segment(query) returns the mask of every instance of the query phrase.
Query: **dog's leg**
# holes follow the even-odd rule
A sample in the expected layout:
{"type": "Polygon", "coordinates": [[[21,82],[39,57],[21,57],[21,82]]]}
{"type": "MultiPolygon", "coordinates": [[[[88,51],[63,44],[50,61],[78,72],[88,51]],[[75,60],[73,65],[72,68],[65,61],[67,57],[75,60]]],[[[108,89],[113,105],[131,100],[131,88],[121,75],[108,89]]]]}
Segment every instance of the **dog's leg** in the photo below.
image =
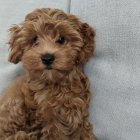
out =
{"type": "Polygon", "coordinates": [[[55,108],[53,116],[51,115],[53,119],[47,123],[43,130],[42,129],[43,134],[40,140],[56,140],[54,139],[61,140],[95,140],[92,133],[92,129],[90,124],[84,124],[84,122],[87,116],[86,110],[86,106],[83,100],[79,98],[75,98],[73,99],[72,99],[59,106],[59,105],[55,108]]]}
{"type": "Polygon", "coordinates": [[[0,140],[4,140],[9,137],[9,140],[11,135],[11,140],[12,140],[12,137],[20,135],[21,132],[23,136],[24,134],[25,133],[20,131],[24,131],[26,127],[26,120],[27,114],[24,99],[24,95],[22,93],[22,89],[21,89],[24,79],[21,77],[18,78],[18,79],[13,82],[5,92],[0,99],[0,140]]]}
{"type": "Polygon", "coordinates": [[[7,95],[5,95],[1,98],[0,105],[0,140],[3,138],[5,138],[5,139],[17,133],[18,131],[23,130],[24,130],[26,123],[26,115],[23,99],[17,96],[12,96],[5,94],[7,95]]]}
{"type": "Polygon", "coordinates": [[[17,131],[22,130],[25,124],[25,112],[23,111],[21,105],[20,107],[20,103],[13,103],[15,104],[8,102],[10,103],[5,103],[0,106],[0,140],[3,138],[5,138],[4,140],[6,139],[7,140],[6,138],[8,138],[8,140],[12,140],[12,137],[16,136],[17,138],[21,135],[22,138],[24,134],[22,132],[16,133],[17,131]],[[10,135],[11,137],[9,137],[10,135]]]}
{"type": "Polygon", "coordinates": [[[14,100],[8,99],[8,101],[6,101],[2,104],[0,106],[0,137],[7,137],[14,134],[18,131],[23,129],[25,125],[25,115],[26,115],[24,110],[23,109],[23,105],[21,101],[19,100],[14,100]]]}

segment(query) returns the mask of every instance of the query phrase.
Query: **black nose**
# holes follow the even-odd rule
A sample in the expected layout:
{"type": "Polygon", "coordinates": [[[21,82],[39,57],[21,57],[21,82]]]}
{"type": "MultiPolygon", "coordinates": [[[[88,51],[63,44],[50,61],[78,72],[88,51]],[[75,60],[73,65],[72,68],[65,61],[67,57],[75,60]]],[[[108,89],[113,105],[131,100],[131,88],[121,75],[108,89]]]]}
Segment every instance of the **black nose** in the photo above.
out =
{"type": "Polygon", "coordinates": [[[54,59],[54,55],[50,54],[46,54],[42,56],[41,59],[43,64],[47,65],[51,65],[53,62],[55,58],[54,59]]]}

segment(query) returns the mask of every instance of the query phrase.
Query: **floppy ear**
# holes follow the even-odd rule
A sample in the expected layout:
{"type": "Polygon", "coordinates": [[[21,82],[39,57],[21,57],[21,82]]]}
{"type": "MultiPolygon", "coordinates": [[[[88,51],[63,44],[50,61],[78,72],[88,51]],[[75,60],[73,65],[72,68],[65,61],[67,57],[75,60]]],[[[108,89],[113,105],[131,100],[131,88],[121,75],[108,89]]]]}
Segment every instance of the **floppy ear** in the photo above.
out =
{"type": "Polygon", "coordinates": [[[9,46],[10,44],[9,48],[10,50],[9,57],[9,61],[15,64],[17,64],[21,59],[22,54],[23,52],[21,47],[20,44],[21,40],[20,39],[21,34],[20,36],[21,29],[22,28],[17,25],[15,25],[9,29],[10,33],[9,46]]]}
{"type": "Polygon", "coordinates": [[[86,23],[82,23],[81,27],[80,28],[80,32],[83,39],[84,44],[80,53],[79,60],[78,60],[80,64],[83,64],[87,62],[90,57],[90,55],[91,57],[93,53],[95,48],[95,44],[94,40],[95,34],[94,30],[86,23]]]}

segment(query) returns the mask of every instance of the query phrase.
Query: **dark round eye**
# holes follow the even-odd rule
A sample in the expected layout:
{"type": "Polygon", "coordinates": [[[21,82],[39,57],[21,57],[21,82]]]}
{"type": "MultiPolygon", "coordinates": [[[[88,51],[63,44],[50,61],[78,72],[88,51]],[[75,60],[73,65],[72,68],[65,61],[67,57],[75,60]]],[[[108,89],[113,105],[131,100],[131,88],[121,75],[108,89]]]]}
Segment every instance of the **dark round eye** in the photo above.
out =
{"type": "Polygon", "coordinates": [[[36,44],[38,40],[38,37],[36,36],[35,35],[32,39],[32,44],[36,44]]]}
{"type": "Polygon", "coordinates": [[[65,42],[65,37],[64,36],[60,36],[56,42],[60,44],[64,44],[65,42]]]}

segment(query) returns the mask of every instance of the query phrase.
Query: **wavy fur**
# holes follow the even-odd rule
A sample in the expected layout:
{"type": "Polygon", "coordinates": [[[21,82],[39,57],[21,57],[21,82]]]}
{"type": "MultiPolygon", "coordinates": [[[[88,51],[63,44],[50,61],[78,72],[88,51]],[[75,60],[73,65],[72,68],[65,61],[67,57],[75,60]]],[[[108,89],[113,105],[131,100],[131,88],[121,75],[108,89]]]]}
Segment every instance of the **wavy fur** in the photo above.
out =
{"type": "Polygon", "coordinates": [[[56,9],[44,8],[42,9],[37,9],[26,16],[24,21],[19,25],[14,25],[10,30],[10,38],[9,42],[10,48],[9,61],[16,64],[21,61],[22,64],[25,70],[25,74],[17,78],[6,90],[0,101],[0,140],[95,140],[95,136],[92,132],[92,127],[88,120],[88,106],[90,97],[89,84],[88,80],[83,70],[83,66],[88,60],[93,53],[94,49],[94,38],[95,34],[92,28],[86,23],[82,23],[76,16],[64,13],[63,11],[56,9]],[[41,62],[41,56],[47,53],[53,54],[55,56],[55,60],[50,69],[41,62]],[[65,44],[58,44],[57,40],[62,34],[65,38],[65,44]]]}

